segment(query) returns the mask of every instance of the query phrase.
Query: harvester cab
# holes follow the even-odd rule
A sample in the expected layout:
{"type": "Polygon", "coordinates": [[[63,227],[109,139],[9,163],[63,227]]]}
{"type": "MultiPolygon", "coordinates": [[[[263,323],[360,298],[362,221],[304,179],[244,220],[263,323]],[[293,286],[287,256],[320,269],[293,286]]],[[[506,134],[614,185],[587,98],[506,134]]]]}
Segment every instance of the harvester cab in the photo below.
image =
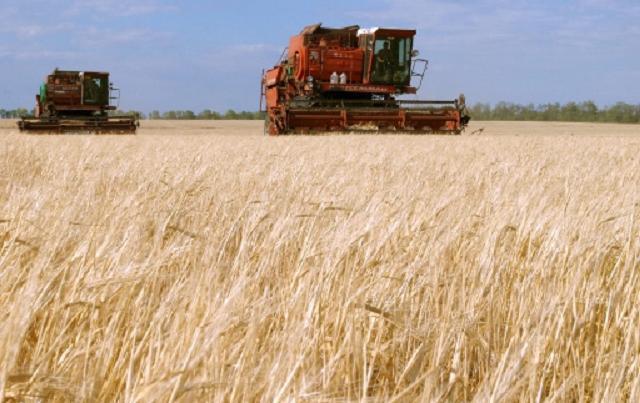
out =
{"type": "Polygon", "coordinates": [[[35,116],[24,116],[18,123],[19,129],[24,132],[51,133],[83,132],[101,134],[107,133],[122,134],[134,134],[139,124],[137,117],[133,115],[114,115],[117,106],[112,105],[110,101],[119,99],[119,90],[115,89],[109,80],[109,73],[103,72],[75,71],[64,71],[56,69],[53,73],[47,76],[36,97],[35,116]]]}
{"type": "Polygon", "coordinates": [[[335,29],[316,24],[303,29],[300,34],[291,38],[286,57],[279,64],[264,74],[262,84],[262,96],[266,101],[267,127],[270,134],[346,131],[398,131],[416,133],[460,133],[468,122],[462,97],[452,101],[403,101],[395,98],[404,94],[416,94],[424,76],[428,61],[417,58],[418,53],[413,47],[416,30],[379,28],[361,29],[358,25],[335,29]],[[417,78],[418,86],[412,86],[412,78],[417,78]]]}
{"type": "Polygon", "coordinates": [[[398,92],[411,91],[410,86],[412,75],[413,39],[416,32],[412,30],[387,30],[375,28],[373,29],[362,29],[358,31],[359,40],[364,50],[365,67],[364,72],[364,82],[386,85],[395,85],[398,92]]]}
{"type": "Polygon", "coordinates": [[[82,102],[87,105],[91,105],[104,106],[104,110],[115,110],[115,107],[110,105],[110,92],[109,75],[106,73],[80,73],[80,77],[83,87],[82,93],[83,97],[82,102]]]}

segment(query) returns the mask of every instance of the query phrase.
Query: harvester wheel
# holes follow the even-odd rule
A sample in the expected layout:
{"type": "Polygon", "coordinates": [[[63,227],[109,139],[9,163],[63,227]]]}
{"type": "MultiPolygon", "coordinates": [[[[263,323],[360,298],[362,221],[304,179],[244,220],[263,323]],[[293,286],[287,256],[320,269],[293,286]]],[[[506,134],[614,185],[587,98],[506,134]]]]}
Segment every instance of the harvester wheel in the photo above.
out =
{"type": "Polygon", "coordinates": [[[52,117],[56,116],[56,108],[54,104],[49,104],[46,106],[47,116],[52,117]]]}

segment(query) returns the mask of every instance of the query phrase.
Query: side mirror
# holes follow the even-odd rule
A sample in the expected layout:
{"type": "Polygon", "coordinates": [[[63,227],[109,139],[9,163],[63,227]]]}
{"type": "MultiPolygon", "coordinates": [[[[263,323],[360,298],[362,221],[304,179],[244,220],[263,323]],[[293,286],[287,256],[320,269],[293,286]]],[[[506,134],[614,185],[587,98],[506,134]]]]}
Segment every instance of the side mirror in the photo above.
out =
{"type": "Polygon", "coordinates": [[[419,51],[416,49],[414,49],[413,51],[412,49],[411,56],[415,58],[415,57],[419,56],[419,51]]]}

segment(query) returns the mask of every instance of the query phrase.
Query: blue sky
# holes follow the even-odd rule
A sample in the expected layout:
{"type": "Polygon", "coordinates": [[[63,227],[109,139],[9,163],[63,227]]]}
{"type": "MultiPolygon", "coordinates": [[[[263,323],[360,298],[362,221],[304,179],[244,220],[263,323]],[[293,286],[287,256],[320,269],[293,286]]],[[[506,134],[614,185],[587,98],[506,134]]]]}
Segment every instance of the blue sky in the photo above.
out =
{"type": "Polygon", "coordinates": [[[419,97],[431,99],[451,99],[464,91],[470,103],[508,101],[523,103],[562,102],[591,99],[604,106],[619,101],[640,104],[640,0],[543,0],[539,1],[501,0],[467,0],[279,1],[69,0],[0,0],[0,107],[32,106],[34,95],[43,77],[55,67],[85,70],[106,70],[112,72],[112,79],[122,90],[122,108],[144,110],[191,109],[197,111],[207,108],[223,111],[230,108],[256,110],[258,105],[260,74],[263,68],[272,66],[292,35],[306,25],[322,21],[327,26],[352,25],[418,28],[416,46],[432,63],[419,97]]]}

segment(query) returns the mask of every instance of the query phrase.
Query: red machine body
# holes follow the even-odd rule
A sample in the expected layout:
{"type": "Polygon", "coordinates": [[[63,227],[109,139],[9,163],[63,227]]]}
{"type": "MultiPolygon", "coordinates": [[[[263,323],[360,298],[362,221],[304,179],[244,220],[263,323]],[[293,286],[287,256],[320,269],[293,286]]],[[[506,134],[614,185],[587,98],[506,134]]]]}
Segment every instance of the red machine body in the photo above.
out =
{"type": "Polygon", "coordinates": [[[285,58],[276,66],[265,73],[262,82],[263,96],[266,101],[267,127],[269,134],[301,133],[334,131],[383,130],[460,133],[469,120],[465,113],[464,97],[453,101],[402,101],[394,98],[401,94],[416,94],[417,88],[411,85],[412,77],[422,80],[428,61],[414,58],[418,52],[413,50],[413,40],[416,30],[374,28],[364,29],[354,26],[337,29],[325,28],[318,24],[304,28],[300,34],[292,37],[285,58]],[[416,72],[416,66],[422,61],[423,72],[416,72]]]}

